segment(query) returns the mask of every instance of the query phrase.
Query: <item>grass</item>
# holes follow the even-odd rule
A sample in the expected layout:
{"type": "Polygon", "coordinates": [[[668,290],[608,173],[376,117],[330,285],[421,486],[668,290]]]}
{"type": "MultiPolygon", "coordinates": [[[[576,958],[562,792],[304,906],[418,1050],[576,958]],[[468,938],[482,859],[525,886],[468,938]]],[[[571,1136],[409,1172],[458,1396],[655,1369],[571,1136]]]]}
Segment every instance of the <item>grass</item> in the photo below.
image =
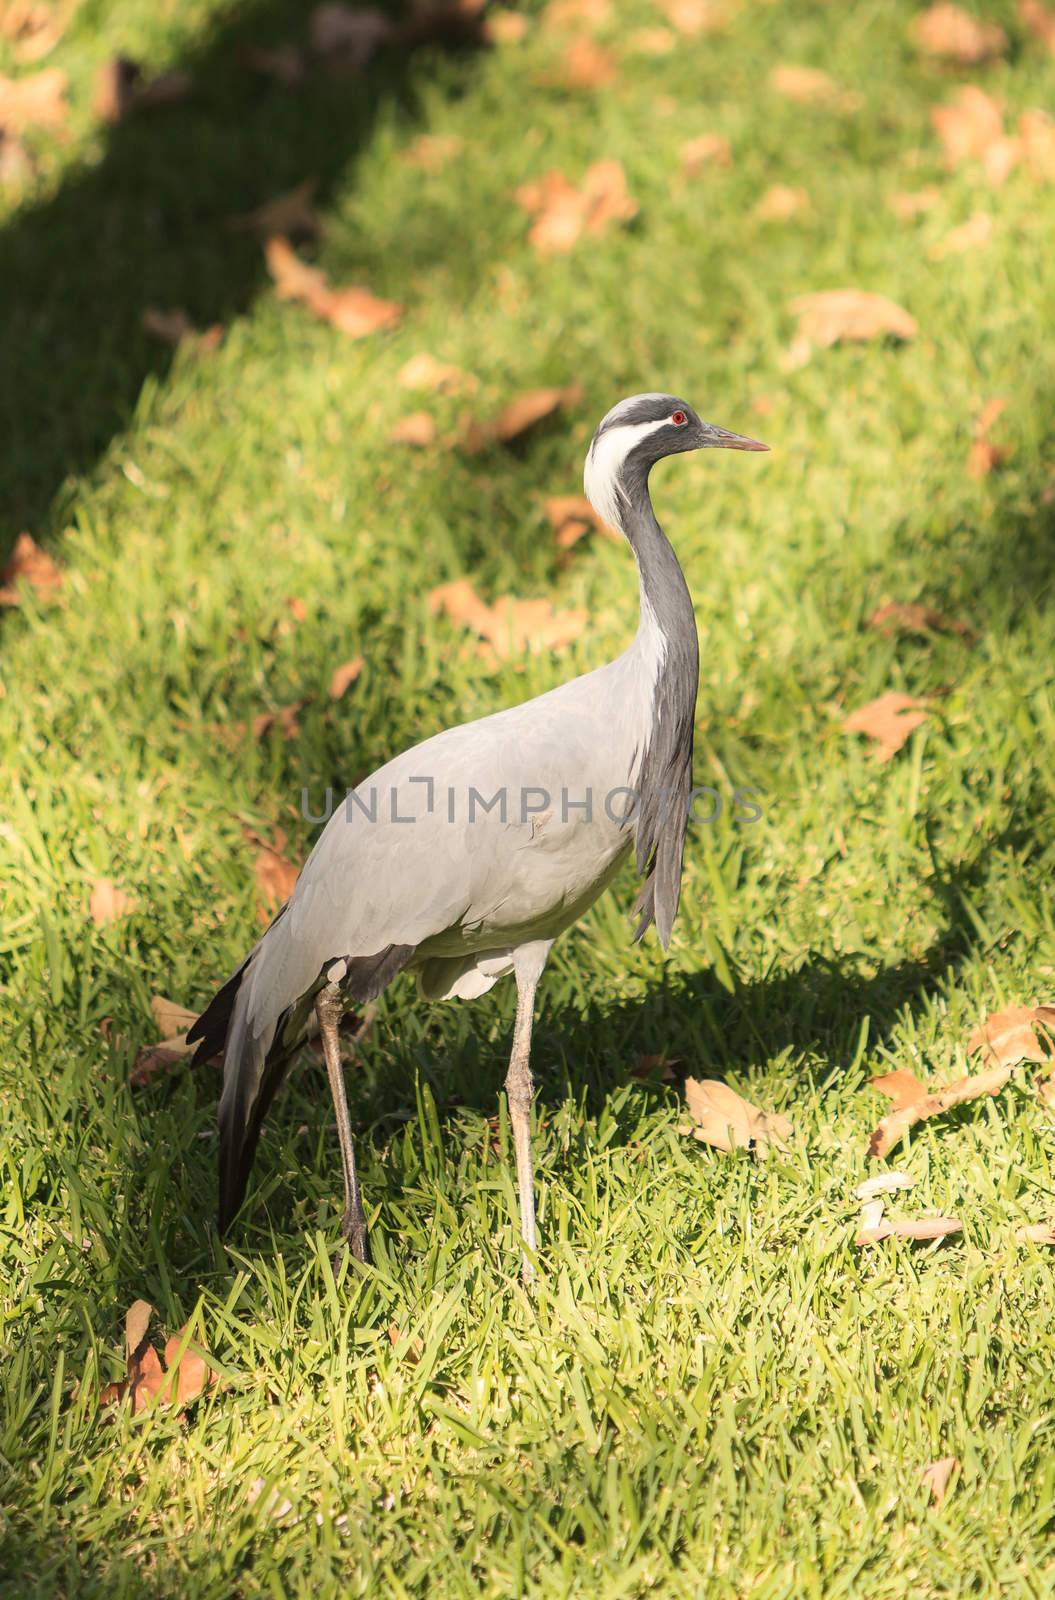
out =
{"type": "MultiPolygon", "coordinates": [[[[560,36],[534,26],[525,43],[484,54],[390,56],[364,84],[324,79],[303,96],[264,86],[240,65],[240,46],[304,35],[295,5],[144,5],[83,5],[52,59],[71,74],[69,140],[38,140],[39,177],[4,201],[0,477],[6,543],[25,525],[65,566],[62,597],[8,614],[0,643],[2,1297],[0,1582],[10,1595],[857,1596],[1049,1595],[1053,1584],[1054,1401],[1051,1256],[1015,1242],[1016,1227],[1053,1214],[1053,1128],[1024,1071],[1005,1092],[918,1128],[896,1163],[918,1180],[907,1209],[961,1215],[963,1236],[935,1247],[854,1248],[851,1200],[878,1105],[867,1076],[902,1066],[941,1080],[964,1069],[963,1039],[987,1009],[1053,994],[1052,578],[1052,193],[1020,170],[995,190],[972,167],[946,173],[928,116],[958,78],[908,45],[909,3],[731,5],[727,27],[658,58],[625,54],[617,81],[590,95],[553,86],[560,36]],[[703,647],[696,782],[761,790],[763,820],[693,830],[673,950],[629,946],[629,876],[553,952],[536,1037],[543,1273],[530,1296],[519,1286],[509,1131],[498,1099],[513,1009],[508,984],[476,1004],[424,1008],[403,982],[389,992],[352,1088],[376,1266],[332,1276],[339,1166],[323,1072],[309,1057],[270,1116],[246,1216],[224,1250],[213,1235],[216,1075],[211,1068],[129,1088],[135,1045],[152,1039],[150,994],[203,1002],[257,933],[249,826],[311,844],[298,796],[352,781],[409,740],[531,694],[611,656],[633,630],[637,590],[628,556],[602,540],[560,566],[539,502],[575,488],[592,425],[619,395],[655,386],[686,394],[707,418],[769,440],[770,458],[692,457],[656,473],[655,497],[693,587],[703,647]],[[256,244],[225,221],[307,176],[318,177],[326,271],[408,304],[398,333],[352,343],[271,294],[256,244]],[[396,453],[385,434],[414,404],[394,375],[421,348],[476,373],[483,412],[536,384],[583,382],[584,404],[508,451],[396,453]],[[143,1295],[170,1331],[190,1319],[227,1381],[187,1415],[99,1415],[97,1387],[120,1374],[123,1312],[143,1295]],[[562,654],[489,667],[424,602],[430,586],[464,574],[481,587],[589,606],[590,632],[562,654]],[[574,177],[599,156],[620,158],[641,211],[634,224],[553,261],[533,256],[512,190],[555,165],[574,177]],[[762,1165],[685,1141],[675,1089],[630,1074],[637,1053],[662,1051],[793,1117],[791,1151],[762,1165]],[[793,294],[848,284],[892,295],[920,321],[913,344],[834,348],[785,371],[793,294]],[[89,114],[93,68],[117,49],[194,70],[200,91],[188,105],[102,133],[89,114]],[[837,727],[842,713],[891,687],[933,698],[932,717],[886,767],[837,727]],[[862,625],[882,599],[923,600],[971,623],[979,638],[885,639],[862,625]],[[138,328],[145,304],[178,305],[227,331],[216,355],[158,352],[138,328]],[[795,105],[765,87],[780,62],[823,67],[859,98],[853,112],[795,105]],[[973,418],[997,394],[1011,461],[980,482],[965,472],[973,418]],[[215,728],[302,699],[298,737],[220,742],[215,728]],[[679,173],[680,144],[710,130],[730,138],[734,161],[689,183],[679,173]],[[460,157],[433,175],[398,159],[422,129],[464,139],[460,157]],[[756,200],[774,182],[805,186],[812,209],[786,225],[759,221],[756,200]],[[980,209],[994,219],[986,248],[933,260],[928,248],[980,209]],[[136,897],[131,916],[96,930],[85,908],[100,874],[136,897]],[[929,1509],[920,1467],[950,1453],[962,1464],[944,1505],[929,1509]],[[935,183],[938,204],[909,226],[893,218],[890,195],[935,183]],[[327,701],[330,670],[359,650],[367,666],[345,702],[327,701]]],[[[1055,64],[997,4],[1012,41],[1008,60],[972,74],[1016,113],[1052,101],[1055,64]]],[[[658,13],[624,0],[602,35],[614,50],[658,13]]],[[[467,403],[428,400],[446,432],[467,403]]]]}

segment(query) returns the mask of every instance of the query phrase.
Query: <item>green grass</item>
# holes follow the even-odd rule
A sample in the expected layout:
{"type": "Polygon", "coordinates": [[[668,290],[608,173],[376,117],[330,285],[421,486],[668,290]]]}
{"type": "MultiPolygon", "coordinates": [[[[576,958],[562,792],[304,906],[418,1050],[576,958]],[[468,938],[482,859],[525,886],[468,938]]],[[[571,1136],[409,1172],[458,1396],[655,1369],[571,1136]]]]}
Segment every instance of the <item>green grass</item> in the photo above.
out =
{"type": "MultiPolygon", "coordinates": [[[[0,642],[2,1339],[0,1346],[0,1582],[10,1595],[857,1596],[1049,1595],[1055,1582],[1053,1262],[1014,1232],[1053,1213],[1053,1125],[1022,1071],[1004,1093],[919,1127],[896,1163],[918,1180],[905,1209],[959,1214],[964,1234],[940,1246],[855,1249],[852,1202],[878,1105],[866,1077],[901,1066],[941,1079],[964,1070],[963,1040],[985,1010],[1054,993],[1055,711],[1050,327],[1055,309],[1054,194],[1021,171],[993,190],[974,168],[946,174],[928,114],[957,81],[908,47],[909,3],[730,5],[728,26],[659,58],[625,55],[618,81],[590,96],[551,86],[558,35],[478,55],[390,57],[365,83],[325,78],[291,96],[246,74],[239,47],[304,35],[295,5],[105,5],[85,3],[52,59],[71,74],[71,138],[35,140],[40,176],[6,204],[0,240],[0,538],[27,527],[66,567],[61,599],[6,615],[0,642]],[[376,1266],[332,1277],[340,1167],[323,1071],[309,1056],[269,1118],[246,1215],[224,1250],[213,1235],[215,1068],[128,1088],[135,1046],[153,1040],[150,995],[202,1003],[259,930],[247,826],[311,844],[298,796],[354,780],[410,740],[546,688],[621,649],[636,623],[633,563],[603,540],[558,563],[540,497],[575,490],[592,425],[619,395],[656,386],[683,393],[711,420],[768,439],[770,458],[692,456],[657,473],[653,492],[693,587],[703,646],[696,781],[761,790],[763,821],[693,831],[673,949],[629,946],[629,875],[553,952],[536,1033],[542,1272],[531,1295],[519,1286],[509,1131],[499,1102],[514,996],[425,1009],[402,981],[386,997],[352,1089],[376,1266]],[[399,332],[356,344],[273,297],[257,245],[225,222],[308,175],[319,178],[325,269],[407,303],[399,332]],[[419,403],[393,380],[420,349],[476,373],[482,412],[537,384],[583,382],[585,402],[509,451],[398,453],[387,428],[419,403]],[[190,1317],[227,1381],[187,1415],[99,1415],[97,1387],[120,1374],[122,1315],[142,1295],[170,1331],[190,1317]],[[589,606],[591,630],[561,655],[489,667],[424,602],[433,584],[464,574],[480,586],[589,606]],[[557,165],[574,179],[599,156],[620,158],[641,211],[632,225],[552,261],[533,256],[512,190],[557,165]],[[684,1140],[677,1091],[630,1075],[637,1053],[660,1050],[793,1117],[791,1151],[762,1165],[684,1140]],[[892,295],[920,321],[913,344],[835,348],[787,372],[793,294],[848,284],[892,295]],[[118,49],[194,70],[200,91],[188,105],[101,132],[89,113],[94,66],[118,49]],[[845,711],[890,687],[935,698],[934,715],[892,765],[879,767],[837,724],[845,711]],[[970,622],[979,639],[884,640],[862,624],[882,599],[924,600],[970,622]],[[160,352],[138,329],[146,304],[179,306],[228,330],[217,355],[160,352]],[[765,87],[779,62],[822,66],[860,98],[852,114],[792,105],[765,87]],[[1010,463],[980,483],[964,470],[975,415],[1001,393],[1010,463]],[[304,699],[299,738],[222,745],[212,728],[304,699]],[[397,159],[422,129],[464,138],[464,154],[433,176],[397,159]],[[678,148],[708,130],[731,139],[733,164],[686,182],[678,148]],[[755,202],[776,181],[807,187],[813,209],[788,225],[759,222],[755,202]],[[994,217],[988,247],[935,262],[928,247],[979,209],[994,217]],[[95,930],[86,898],[101,874],[137,898],[129,918],[95,930]],[[943,1507],[929,1510],[920,1467],[949,1453],[963,1464],[943,1507]],[[914,225],[895,220],[888,197],[934,182],[941,199],[914,225]],[[361,650],[367,667],[339,707],[325,694],[331,668],[361,650]],[[388,1340],[390,1323],[425,1346],[416,1365],[388,1340]]],[[[1009,60],[973,74],[1017,112],[1053,102],[1055,60],[1025,37],[1008,3],[1009,60]]],[[[645,0],[620,0],[608,42],[660,20],[645,0]]],[[[428,401],[449,432],[467,402],[428,401]]]]}

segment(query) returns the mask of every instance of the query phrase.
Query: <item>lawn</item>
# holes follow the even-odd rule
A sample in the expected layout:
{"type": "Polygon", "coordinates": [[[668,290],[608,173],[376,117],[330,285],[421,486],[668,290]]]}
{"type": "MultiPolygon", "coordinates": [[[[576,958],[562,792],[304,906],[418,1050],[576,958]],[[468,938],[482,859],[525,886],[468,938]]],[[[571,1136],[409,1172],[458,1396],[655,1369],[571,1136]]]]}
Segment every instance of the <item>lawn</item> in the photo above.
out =
{"type": "Polygon", "coordinates": [[[251,69],[247,49],[305,41],[308,10],[288,1],[84,0],[45,59],[27,65],[0,36],[0,73],[67,72],[66,120],[23,136],[36,168],[0,189],[0,551],[25,529],[61,566],[63,584],[0,613],[0,1238],[0,1591],[10,1595],[759,1597],[1050,1595],[1055,1584],[1055,1256],[1016,1233],[1055,1216],[1055,1122],[1024,1066],[1001,1092],[919,1125],[889,1161],[916,1181],[892,1210],[959,1217],[963,1232],[938,1243],[853,1244],[869,1133],[886,1105],[867,1079],[902,1068],[941,1083],[967,1071],[966,1039],[988,1011],[1055,997],[1055,685],[1053,377],[1055,186],[1024,158],[998,183],[979,158],[948,166],[931,114],[971,81],[1003,104],[1007,126],[1055,101],[1055,59],[1009,3],[979,6],[1008,36],[995,61],[953,67],[919,52],[905,0],[721,0],[721,27],[683,34],[651,0],[531,9],[525,37],[482,50],[389,46],[357,77],[316,68],[293,90],[251,69]],[[308,1051],[267,1122],[248,1205],[225,1247],[213,1231],[218,1070],[178,1064],[133,1088],[136,1050],[157,1040],[150,997],[202,1005],[260,932],[259,839],[300,860],[319,831],[301,813],[417,738],[539,692],[619,652],[636,627],[637,585],[629,552],[594,532],[562,551],[543,500],[577,492],[592,427],[618,397],[650,388],[682,393],[708,420],[767,440],[769,457],[702,453],[657,470],[652,493],[694,592],[701,642],[696,783],[758,790],[761,819],[692,827],[673,946],[631,945],[631,872],[554,949],[535,1033],[541,1270],[530,1292],[519,1283],[515,1189],[502,1083],[515,994],[426,1007],[406,979],[386,993],[349,1077],[375,1264],[334,1272],[341,1171],[324,1069],[308,1051]],[[229,221],[311,178],[324,234],[296,248],[336,285],[359,283],[405,307],[399,327],[355,339],[274,292],[259,239],[229,221]],[[156,1307],[157,1341],[187,1323],[221,1380],[188,1409],[99,1407],[99,1388],[122,1375],[124,1311],[139,1297],[156,1307]],[[485,596],[544,597],[591,620],[568,646],[498,659],[427,603],[433,587],[464,576],[485,596]],[[575,184],[596,160],[620,161],[638,212],[554,256],[536,252],[516,189],[558,168],[575,184]],[[684,1136],[683,1074],[722,1079],[794,1125],[785,1153],[718,1152],[684,1136]],[[914,339],[801,346],[790,299],[847,286],[889,296],[919,324],[914,339]],[[193,75],[191,98],[107,125],[93,111],[95,73],[117,52],[193,75]],[[518,439],[472,452],[449,441],[528,390],[578,384],[583,395],[518,439]],[[920,698],[928,715],[889,762],[841,721],[889,689],[920,698]],[[867,621],[883,602],[923,603],[973,631],[882,634],[867,621]],[[413,393],[397,376],[419,351],[474,375],[473,391],[413,393]],[[223,343],[168,348],[142,331],[145,308],[180,309],[223,343]],[[568,41],[587,37],[615,68],[593,87],[568,86],[568,41]],[[771,81],[787,65],[825,71],[835,85],[803,104],[771,81]],[[437,421],[432,446],[392,444],[392,426],[419,409],[437,421]],[[946,1455],[959,1461],[943,1503],[932,1506],[921,1469],[946,1455]],[[778,183],[808,196],[786,220],[760,215],[759,200],[778,183]],[[121,916],[93,921],[88,903],[101,878],[130,898],[121,916]],[[681,148],[706,133],[729,143],[690,177],[681,148]],[[982,466],[969,471],[979,416],[1002,398],[982,466]],[[361,654],[363,671],[339,701],[328,694],[333,668],[361,654]],[[638,1065],[651,1055],[676,1062],[673,1082],[638,1065]],[[897,197],[932,191],[913,217],[897,197]]]}

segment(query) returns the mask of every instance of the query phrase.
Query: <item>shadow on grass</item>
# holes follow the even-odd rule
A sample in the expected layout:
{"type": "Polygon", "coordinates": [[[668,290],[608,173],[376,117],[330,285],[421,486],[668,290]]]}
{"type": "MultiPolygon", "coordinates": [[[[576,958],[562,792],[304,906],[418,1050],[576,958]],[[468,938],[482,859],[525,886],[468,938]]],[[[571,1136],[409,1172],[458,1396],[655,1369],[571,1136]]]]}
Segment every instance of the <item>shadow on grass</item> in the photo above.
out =
{"type": "Polygon", "coordinates": [[[334,72],[316,65],[299,89],[285,88],[246,65],[247,49],[304,43],[307,9],[296,0],[248,0],[171,65],[191,75],[196,89],[184,104],[133,114],[109,130],[102,160],[70,170],[54,197],[18,213],[0,234],[3,286],[0,296],[0,563],[23,527],[43,543],[61,530],[66,504],[62,487],[90,470],[133,413],[146,378],[164,376],[173,353],[144,336],[141,319],[145,307],[183,308],[198,327],[225,324],[248,309],[266,277],[260,242],[250,234],[232,231],[230,221],[308,178],[316,180],[316,204],[322,209],[368,139],[381,109],[394,104],[408,125],[418,120],[421,81],[441,68],[436,47],[465,44],[464,25],[434,26],[429,36],[384,48],[364,72],[334,72]]]}

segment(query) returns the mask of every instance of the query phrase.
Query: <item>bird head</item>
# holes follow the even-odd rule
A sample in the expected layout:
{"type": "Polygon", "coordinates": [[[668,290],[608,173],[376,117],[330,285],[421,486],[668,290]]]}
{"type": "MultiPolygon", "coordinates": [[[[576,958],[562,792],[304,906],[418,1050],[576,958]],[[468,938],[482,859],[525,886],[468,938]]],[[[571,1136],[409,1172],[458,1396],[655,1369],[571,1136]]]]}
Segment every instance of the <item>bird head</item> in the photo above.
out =
{"type": "Polygon", "coordinates": [[[624,399],[609,411],[596,429],[585,463],[584,484],[587,496],[604,520],[622,530],[621,507],[629,505],[636,488],[644,489],[651,467],[666,456],[699,449],[718,448],[766,452],[768,445],[703,421],[688,403],[670,394],[648,393],[624,399]]]}

